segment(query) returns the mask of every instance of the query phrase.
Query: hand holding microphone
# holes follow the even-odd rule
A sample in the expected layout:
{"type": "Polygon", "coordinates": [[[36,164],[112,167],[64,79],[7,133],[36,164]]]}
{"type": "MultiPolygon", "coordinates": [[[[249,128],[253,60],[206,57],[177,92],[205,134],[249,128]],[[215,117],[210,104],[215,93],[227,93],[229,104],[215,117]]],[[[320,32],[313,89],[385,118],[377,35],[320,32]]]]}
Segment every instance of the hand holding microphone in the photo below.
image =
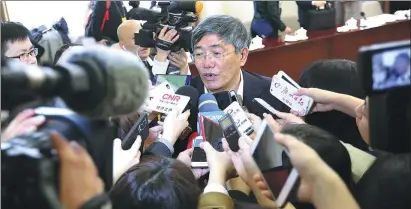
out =
{"type": "Polygon", "coordinates": [[[176,109],[167,115],[164,121],[163,126],[163,131],[162,138],[168,141],[169,143],[174,145],[178,138],[181,132],[189,125],[188,120],[188,119],[190,115],[190,111],[188,110],[183,113],[180,113],[180,111],[176,109]]]}

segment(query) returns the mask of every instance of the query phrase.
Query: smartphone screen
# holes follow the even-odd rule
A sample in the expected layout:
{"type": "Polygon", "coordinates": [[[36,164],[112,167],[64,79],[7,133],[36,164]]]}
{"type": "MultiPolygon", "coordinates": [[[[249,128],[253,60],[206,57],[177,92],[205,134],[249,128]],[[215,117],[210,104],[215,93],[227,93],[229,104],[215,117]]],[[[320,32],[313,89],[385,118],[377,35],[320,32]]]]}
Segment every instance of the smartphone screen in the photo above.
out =
{"type": "Polygon", "coordinates": [[[203,136],[207,142],[208,141],[217,151],[222,152],[224,151],[222,144],[223,133],[221,128],[220,125],[213,121],[205,117],[203,117],[203,136]]]}
{"type": "Polygon", "coordinates": [[[174,92],[178,90],[180,87],[191,84],[190,83],[191,77],[191,75],[175,75],[161,74],[157,74],[154,79],[155,81],[155,86],[157,86],[166,81],[169,83],[174,92]]]}
{"type": "Polygon", "coordinates": [[[122,146],[123,150],[127,150],[131,148],[131,147],[135,141],[138,135],[140,135],[142,140],[140,148],[140,152],[143,153],[144,143],[145,139],[148,137],[149,133],[148,118],[148,114],[146,113],[142,113],[141,112],[140,117],[127,134],[122,140],[122,146]]]}
{"type": "Polygon", "coordinates": [[[275,200],[276,198],[277,205],[281,206],[285,204],[289,195],[293,189],[294,185],[297,180],[298,174],[293,168],[288,157],[286,149],[281,145],[274,140],[274,132],[264,119],[262,124],[253,142],[251,149],[252,156],[257,166],[260,170],[268,187],[271,191],[275,200]]]}
{"type": "Polygon", "coordinates": [[[203,141],[203,137],[199,136],[193,142],[193,152],[191,162],[191,166],[194,168],[207,168],[208,166],[206,154],[203,149],[200,148],[201,141],[202,143],[203,141]]]}

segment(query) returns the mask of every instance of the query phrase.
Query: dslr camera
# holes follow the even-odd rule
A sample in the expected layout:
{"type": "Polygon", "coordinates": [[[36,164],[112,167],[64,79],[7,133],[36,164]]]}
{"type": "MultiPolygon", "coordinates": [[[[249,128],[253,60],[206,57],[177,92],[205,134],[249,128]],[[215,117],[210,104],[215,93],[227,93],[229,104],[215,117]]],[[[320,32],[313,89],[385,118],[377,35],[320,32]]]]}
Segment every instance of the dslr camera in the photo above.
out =
{"type": "Polygon", "coordinates": [[[359,49],[358,67],[362,75],[364,88],[368,97],[369,107],[369,116],[370,138],[372,147],[394,153],[409,153],[411,150],[411,91],[410,65],[410,40],[399,41],[377,44],[363,47],[359,49]]]}
{"type": "Polygon", "coordinates": [[[138,33],[135,33],[135,44],[147,48],[157,47],[164,50],[170,50],[174,52],[178,51],[182,48],[186,51],[192,52],[191,41],[191,34],[192,28],[191,24],[199,20],[195,13],[201,12],[202,6],[202,2],[192,1],[171,1],[169,2],[158,2],[156,7],[152,9],[134,8],[129,11],[128,16],[133,19],[146,21],[138,33]],[[155,40],[154,33],[157,37],[161,29],[166,25],[168,25],[168,30],[175,29],[178,33],[180,37],[174,44],[160,40],[155,40]]]}
{"type": "Polygon", "coordinates": [[[2,199],[2,206],[5,208],[23,209],[38,208],[48,209],[61,208],[59,201],[59,160],[56,151],[52,146],[49,136],[50,132],[57,132],[70,141],[75,141],[80,145],[86,149],[92,158],[106,187],[107,192],[112,184],[112,141],[116,136],[117,130],[109,121],[101,120],[93,121],[77,114],[67,109],[41,107],[35,109],[36,115],[42,115],[46,117],[46,123],[41,126],[37,132],[18,136],[1,144],[1,153],[2,163],[1,167],[2,177],[1,193],[2,199]]]}

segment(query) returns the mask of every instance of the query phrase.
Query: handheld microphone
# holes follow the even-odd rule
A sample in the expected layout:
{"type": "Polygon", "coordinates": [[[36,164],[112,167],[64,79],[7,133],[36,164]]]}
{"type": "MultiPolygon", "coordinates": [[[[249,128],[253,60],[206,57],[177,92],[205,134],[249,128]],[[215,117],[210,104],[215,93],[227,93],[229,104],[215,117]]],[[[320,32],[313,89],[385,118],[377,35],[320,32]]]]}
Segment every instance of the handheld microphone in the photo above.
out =
{"type": "MultiPolygon", "coordinates": [[[[5,67],[2,67],[1,76],[2,87],[5,91],[1,92],[11,98],[24,92],[30,92],[41,97],[61,97],[65,102],[68,107],[78,113],[93,119],[106,119],[111,116],[127,114],[138,110],[145,100],[148,92],[148,71],[142,62],[130,53],[113,49],[98,45],[86,47],[76,47],[69,50],[62,56],[57,66],[53,67],[44,67],[30,66],[17,61],[9,60],[5,67]]],[[[7,104],[6,106],[10,108],[15,108],[18,104],[7,104]]]]}
{"type": "Polygon", "coordinates": [[[223,151],[222,146],[222,132],[220,127],[218,124],[219,119],[225,115],[224,111],[220,110],[216,99],[213,94],[209,93],[200,96],[199,101],[199,116],[198,127],[199,135],[204,137],[217,151],[223,151]]]}

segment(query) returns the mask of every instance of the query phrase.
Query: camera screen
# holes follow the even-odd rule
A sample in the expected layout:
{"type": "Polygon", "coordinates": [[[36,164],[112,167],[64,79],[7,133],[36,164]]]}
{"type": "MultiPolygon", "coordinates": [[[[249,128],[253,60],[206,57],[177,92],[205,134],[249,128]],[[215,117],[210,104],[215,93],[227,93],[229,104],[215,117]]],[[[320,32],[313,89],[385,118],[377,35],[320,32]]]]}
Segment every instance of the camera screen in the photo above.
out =
{"type": "Polygon", "coordinates": [[[384,51],[372,55],[372,68],[373,90],[384,90],[397,87],[407,86],[411,84],[410,71],[410,47],[405,47],[384,51]]]}
{"type": "Polygon", "coordinates": [[[171,75],[161,74],[157,74],[155,77],[155,85],[157,86],[166,81],[170,84],[173,91],[177,91],[180,87],[191,84],[190,83],[191,77],[190,75],[171,75]]]}

